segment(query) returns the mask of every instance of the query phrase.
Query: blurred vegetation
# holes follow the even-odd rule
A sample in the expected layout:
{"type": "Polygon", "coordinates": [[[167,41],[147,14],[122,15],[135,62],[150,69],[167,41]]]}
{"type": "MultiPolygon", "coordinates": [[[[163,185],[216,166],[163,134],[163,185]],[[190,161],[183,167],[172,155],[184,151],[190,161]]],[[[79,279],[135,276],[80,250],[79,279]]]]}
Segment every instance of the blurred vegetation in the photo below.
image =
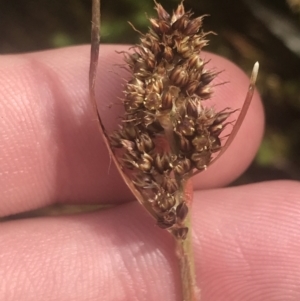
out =
{"type": "MultiPolygon", "coordinates": [[[[196,15],[207,14],[211,16],[205,19],[204,29],[217,32],[219,36],[213,38],[207,50],[223,55],[236,63],[249,74],[255,61],[259,60],[261,66],[258,87],[262,95],[266,114],[266,132],[264,140],[255,161],[248,170],[235,184],[274,179],[300,179],[300,34],[300,0],[185,0],[185,7],[193,9],[196,15]]],[[[89,43],[90,35],[91,0],[41,0],[37,1],[31,0],[2,0],[0,4],[0,54],[33,51],[76,44],[89,43]]],[[[140,31],[146,31],[148,26],[147,16],[155,15],[153,0],[124,0],[114,1],[102,0],[102,43],[137,43],[138,36],[127,23],[129,19],[140,31]]],[[[170,11],[177,6],[178,1],[172,0],[161,0],[162,5],[170,11]]]]}

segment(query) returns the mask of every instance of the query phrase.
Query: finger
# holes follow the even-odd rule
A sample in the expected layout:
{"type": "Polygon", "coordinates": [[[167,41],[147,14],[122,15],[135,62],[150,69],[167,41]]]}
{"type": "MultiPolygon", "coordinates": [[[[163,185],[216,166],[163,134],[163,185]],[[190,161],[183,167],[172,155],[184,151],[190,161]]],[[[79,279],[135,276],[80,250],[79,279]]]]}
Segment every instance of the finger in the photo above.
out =
{"type": "MultiPolygon", "coordinates": [[[[1,300],[11,301],[20,300],[77,300],[84,301],[101,299],[106,301],[125,300],[181,300],[179,278],[173,241],[167,232],[154,226],[154,222],[137,203],[128,203],[107,211],[86,215],[68,217],[21,220],[0,224],[0,272],[1,276],[0,291],[1,300]]],[[[224,189],[197,192],[195,195],[193,221],[194,243],[198,284],[201,289],[202,301],[253,300],[259,301],[292,300],[300,300],[299,280],[300,276],[300,232],[299,228],[300,212],[299,198],[300,188],[299,183],[289,182],[271,182],[224,189]]]]}
{"type": "MultiPolygon", "coordinates": [[[[10,214],[35,208],[56,202],[116,202],[122,194],[122,201],[133,199],[110,160],[99,133],[95,114],[89,101],[88,88],[89,46],[82,46],[30,54],[4,57],[0,60],[0,78],[1,100],[0,104],[1,120],[0,135],[5,138],[0,140],[0,185],[2,190],[1,215],[10,214]]],[[[240,134],[226,156],[213,166],[211,172],[202,173],[196,181],[197,187],[208,188],[230,180],[249,164],[255,152],[262,133],[262,110],[257,93],[240,134]],[[252,142],[244,146],[245,136],[252,142]],[[239,144],[243,142],[242,151],[239,144]]],[[[122,62],[122,56],[115,53],[112,49],[127,50],[129,47],[115,46],[101,46],[97,94],[99,99],[99,107],[106,126],[110,129],[117,125],[122,106],[110,104],[119,103],[118,98],[122,96],[122,88],[123,78],[128,78],[128,73],[115,65],[122,62]]],[[[231,80],[231,84],[225,85],[216,90],[213,103],[223,108],[227,106],[240,108],[248,83],[246,76],[232,64],[221,58],[205,53],[206,59],[213,58],[210,66],[226,70],[226,76],[221,74],[220,80],[231,80]]]]}
{"type": "MultiPolygon", "coordinates": [[[[88,74],[90,50],[90,46],[82,46],[22,55],[2,57],[0,61],[1,99],[0,105],[1,119],[0,136],[5,138],[0,140],[0,185],[2,192],[2,199],[0,205],[0,216],[28,210],[56,202],[96,202],[100,200],[104,202],[114,202],[119,194],[124,195],[125,200],[130,198],[130,194],[111,163],[104,145],[100,136],[95,114],[89,101],[88,82],[88,74]]],[[[112,47],[108,49],[104,46],[101,51],[101,78],[99,82],[105,86],[110,83],[109,87],[120,92],[122,79],[113,73],[114,64],[122,61],[121,57],[116,55],[112,47]]],[[[103,91],[103,101],[102,105],[111,116],[111,121],[117,123],[117,118],[108,107],[111,101],[117,101],[109,97],[108,92],[103,91]]],[[[120,69],[121,77],[124,71],[120,69]]]]}
{"type": "Polygon", "coordinates": [[[198,192],[195,197],[195,203],[199,201],[194,217],[194,227],[201,233],[196,237],[197,261],[204,300],[258,300],[296,300],[300,299],[299,281],[300,277],[300,230],[299,226],[300,214],[300,205],[299,201],[300,189],[300,182],[274,181],[232,188],[213,191],[198,192]]]}

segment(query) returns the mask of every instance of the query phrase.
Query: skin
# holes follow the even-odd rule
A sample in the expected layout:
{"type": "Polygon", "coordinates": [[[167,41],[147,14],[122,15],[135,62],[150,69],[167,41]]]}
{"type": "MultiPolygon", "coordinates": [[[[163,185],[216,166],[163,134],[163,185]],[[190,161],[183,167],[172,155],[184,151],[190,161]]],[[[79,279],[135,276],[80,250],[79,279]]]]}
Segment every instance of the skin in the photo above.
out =
{"type": "MultiPolygon", "coordinates": [[[[173,240],[168,233],[155,226],[155,222],[133,198],[112,165],[98,131],[97,122],[89,102],[88,89],[89,46],[76,47],[19,55],[0,56],[0,184],[1,189],[0,216],[5,216],[43,207],[54,203],[101,204],[119,204],[113,208],[91,213],[68,216],[29,218],[0,223],[0,299],[8,301],[31,300],[63,301],[176,300],[180,301],[180,286],[173,240]]],[[[203,301],[296,300],[300,300],[300,183],[289,181],[267,182],[229,188],[221,188],[242,173],[252,160],[260,143],[263,131],[263,111],[259,96],[257,92],[242,127],[230,148],[211,168],[194,178],[193,228],[196,268],[203,301]]],[[[118,97],[122,97],[122,82],[129,74],[115,65],[122,63],[122,56],[115,54],[115,50],[126,50],[127,47],[101,46],[97,95],[102,116],[108,129],[112,129],[117,123],[121,108],[118,97]]],[[[226,107],[241,108],[249,84],[247,76],[234,65],[222,58],[204,52],[205,59],[212,59],[209,65],[223,71],[215,82],[231,81],[227,85],[217,86],[212,102],[218,110],[226,107]]]]}

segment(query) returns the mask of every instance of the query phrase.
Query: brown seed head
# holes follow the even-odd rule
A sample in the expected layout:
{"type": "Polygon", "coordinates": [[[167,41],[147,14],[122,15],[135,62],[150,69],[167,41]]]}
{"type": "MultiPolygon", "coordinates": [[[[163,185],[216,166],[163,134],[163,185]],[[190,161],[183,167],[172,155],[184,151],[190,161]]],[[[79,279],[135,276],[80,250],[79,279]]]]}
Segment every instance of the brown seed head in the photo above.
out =
{"type": "Polygon", "coordinates": [[[142,203],[153,210],[152,214],[157,217],[158,225],[163,228],[167,228],[179,239],[185,239],[188,229],[183,224],[188,208],[181,195],[182,180],[187,180],[196,170],[204,170],[211,163],[214,153],[222,149],[220,134],[229,122],[225,123],[227,119],[233,112],[228,109],[218,112],[206,105],[204,100],[211,98],[213,92],[211,84],[219,72],[207,69],[207,63],[201,58],[202,48],[208,44],[207,35],[202,29],[203,16],[194,18],[192,12],[185,12],[182,2],[171,15],[159,4],[155,2],[158,17],[149,19],[151,27],[148,32],[140,38],[141,43],[133,48],[133,53],[124,53],[124,59],[132,73],[130,78],[124,87],[124,100],[125,114],[122,120],[122,126],[110,136],[110,142],[120,160],[120,164],[135,187],[141,194],[143,199],[142,203]]]}

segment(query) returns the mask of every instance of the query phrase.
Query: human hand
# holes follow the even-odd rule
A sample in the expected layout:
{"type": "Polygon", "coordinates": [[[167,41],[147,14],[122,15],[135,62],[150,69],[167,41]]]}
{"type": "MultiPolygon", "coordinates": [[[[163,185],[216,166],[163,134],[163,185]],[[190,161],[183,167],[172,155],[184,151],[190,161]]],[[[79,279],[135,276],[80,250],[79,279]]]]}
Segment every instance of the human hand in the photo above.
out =
{"type": "MultiPolygon", "coordinates": [[[[0,182],[1,192],[0,215],[5,216],[38,208],[55,203],[100,204],[119,204],[120,206],[94,213],[55,217],[44,217],[11,221],[0,224],[0,300],[10,301],[43,300],[103,300],[107,301],[128,300],[179,300],[180,292],[179,278],[173,242],[169,234],[156,226],[154,221],[132,197],[110,160],[98,130],[95,115],[89,102],[88,85],[89,46],[82,46],[30,54],[0,57],[0,138],[0,182]]],[[[205,172],[199,174],[194,180],[193,226],[197,275],[203,301],[248,300],[300,300],[300,228],[300,187],[299,183],[288,181],[267,182],[238,187],[216,189],[235,179],[250,163],[259,145],[263,128],[263,114],[259,96],[255,93],[253,101],[242,127],[235,140],[223,156],[205,172]]],[[[119,105],[108,106],[122,96],[121,89],[122,77],[126,77],[126,72],[113,65],[122,62],[122,57],[113,52],[125,47],[101,46],[98,83],[99,106],[106,126],[111,129],[117,122],[119,105]]],[[[230,84],[216,88],[213,101],[218,108],[230,107],[241,108],[247,89],[249,80],[237,67],[222,58],[209,54],[204,55],[212,59],[210,66],[226,71],[218,76],[218,82],[230,80],[230,84]]]]}

